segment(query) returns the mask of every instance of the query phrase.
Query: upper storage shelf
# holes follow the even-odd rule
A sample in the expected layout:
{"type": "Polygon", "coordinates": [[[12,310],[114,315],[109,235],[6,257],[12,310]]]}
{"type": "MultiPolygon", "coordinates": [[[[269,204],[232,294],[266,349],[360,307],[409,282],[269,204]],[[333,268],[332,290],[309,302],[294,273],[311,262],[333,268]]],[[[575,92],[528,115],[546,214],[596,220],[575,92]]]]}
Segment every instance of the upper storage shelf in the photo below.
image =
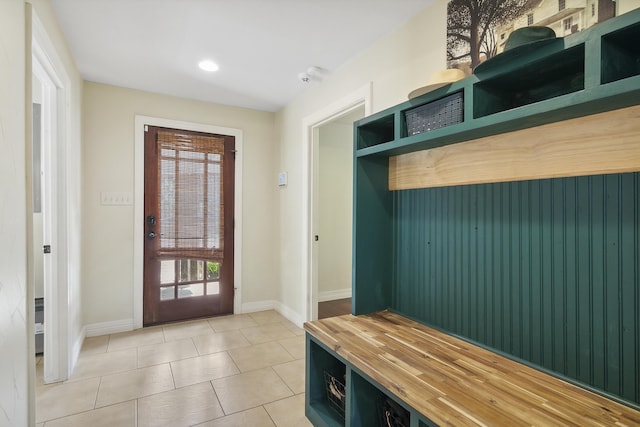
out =
{"type": "Polygon", "coordinates": [[[362,125],[358,128],[357,137],[357,149],[363,149],[368,147],[375,146],[388,142],[391,142],[395,139],[394,114],[389,114],[378,119],[362,125]]]}
{"type": "Polygon", "coordinates": [[[531,64],[526,64],[510,73],[498,75],[478,82],[473,85],[474,104],[473,104],[474,118],[486,117],[492,114],[543,101],[584,90],[585,59],[585,44],[581,43],[575,46],[552,54],[531,64]]]}
{"type": "Polygon", "coordinates": [[[448,86],[426,94],[358,121],[355,130],[357,157],[397,155],[583,116],[630,106],[640,102],[640,8],[580,32],[558,40],[539,49],[519,56],[508,63],[480,75],[474,75],[448,86]],[[442,107],[442,116],[451,114],[452,99],[461,103],[454,119],[447,117],[443,125],[422,124],[416,127],[416,112],[442,107]]]}
{"type": "Polygon", "coordinates": [[[602,37],[601,73],[601,83],[604,84],[613,82],[631,77],[640,75],[640,22],[607,34],[602,37]]]}

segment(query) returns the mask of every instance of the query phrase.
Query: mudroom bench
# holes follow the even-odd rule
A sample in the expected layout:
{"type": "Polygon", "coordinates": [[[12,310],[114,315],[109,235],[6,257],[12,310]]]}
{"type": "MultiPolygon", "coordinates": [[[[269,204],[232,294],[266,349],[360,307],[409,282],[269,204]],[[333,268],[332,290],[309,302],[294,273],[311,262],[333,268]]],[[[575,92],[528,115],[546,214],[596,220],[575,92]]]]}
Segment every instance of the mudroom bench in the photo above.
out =
{"type": "Polygon", "coordinates": [[[440,425],[473,426],[531,426],[564,425],[587,426],[597,425],[640,426],[640,411],[465,341],[389,311],[381,311],[367,315],[346,315],[306,323],[307,385],[307,417],[317,426],[378,426],[389,420],[389,425],[403,425],[417,427],[440,425]]]}
{"type": "Polygon", "coordinates": [[[379,425],[421,427],[438,425],[523,426],[640,426],[640,269],[640,43],[640,8],[544,45],[494,67],[368,116],[354,123],[353,250],[352,315],[308,322],[306,328],[306,416],[317,426],[375,427],[379,425]]]}

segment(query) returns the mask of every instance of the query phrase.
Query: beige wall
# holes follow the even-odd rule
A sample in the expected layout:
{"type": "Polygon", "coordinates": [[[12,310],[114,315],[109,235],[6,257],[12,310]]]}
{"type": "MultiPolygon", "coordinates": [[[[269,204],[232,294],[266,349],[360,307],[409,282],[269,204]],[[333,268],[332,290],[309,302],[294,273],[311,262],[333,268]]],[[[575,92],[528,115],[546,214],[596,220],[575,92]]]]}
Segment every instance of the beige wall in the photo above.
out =
{"type": "Polygon", "coordinates": [[[321,301],[333,293],[340,292],[350,294],[351,290],[352,264],[352,228],[353,132],[353,124],[337,121],[319,127],[319,203],[318,212],[319,216],[318,269],[318,296],[321,301]]]}
{"type": "Polygon", "coordinates": [[[281,253],[280,261],[281,277],[279,294],[281,301],[302,319],[306,317],[304,310],[305,281],[303,275],[303,237],[304,229],[303,206],[307,202],[304,197],[307,190],[301,187],[303,166],[307,160],[303,159],[302,138],[302,123],[305,117],[323,109],[372,81],[372,97],[373,111],[379,111],[405,101],[410,91],[425,84],[430,74],[445,67],[446,63],[445,49],[446,21],[446,0],[435,0],[433,4],[402,27],[328,76],[323,83],[311,89],[277,113],[276,118],[277,139],[280,145],[280,154],[277,169],[289,171],[289,185],[280,195],[279,204],[280,214],[280,239],[281,253]]]}
{"type": "Polygon", "coordinates": [[[273,137],[274,115],[270,113],[193,101],[89,82],[85,82],[84,99],[83,160],[84,171],[83,180],[83,247],[84,319],[86,324],[130,320],[133,316],[133,206],[105,206],[100,204],[100,193],[104,191],[134,192],[134,120],[136,115],[146,116],[239,129],[243,131],[243,179],[242,200],[243,204],[242,281],[242,304],[275,300],[279,278],[276,267],[278,258],[277,229],[277,205],[273,202],[277,194],[277,174],[274,167],[277,152],[273,137]]]}

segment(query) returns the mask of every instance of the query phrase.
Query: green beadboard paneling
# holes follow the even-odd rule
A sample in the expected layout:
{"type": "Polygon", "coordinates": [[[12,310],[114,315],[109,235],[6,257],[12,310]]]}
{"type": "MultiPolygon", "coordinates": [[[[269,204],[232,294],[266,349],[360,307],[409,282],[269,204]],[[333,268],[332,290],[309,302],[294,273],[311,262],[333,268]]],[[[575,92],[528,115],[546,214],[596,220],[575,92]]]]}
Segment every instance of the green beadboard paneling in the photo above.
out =
{"type": "Polygon", "coordinates": [[[640,175],[633,173],[399,191],[394,193],[394,241],[396,252],[392,306],[398,312],[491,347],[635,403],[640,402],[640,175]]]}

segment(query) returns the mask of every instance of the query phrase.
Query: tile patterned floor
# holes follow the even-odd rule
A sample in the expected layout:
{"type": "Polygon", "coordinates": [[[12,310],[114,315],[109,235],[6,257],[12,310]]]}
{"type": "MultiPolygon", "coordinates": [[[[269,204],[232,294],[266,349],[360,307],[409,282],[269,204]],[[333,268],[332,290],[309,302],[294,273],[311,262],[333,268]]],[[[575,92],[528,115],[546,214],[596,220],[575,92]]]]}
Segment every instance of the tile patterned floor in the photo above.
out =
{"type": "Polygon", "coordinates": [[[72,427],[79,426],[104,427],[189,426],[220,427],[251,426],[303,427],[311,425],[304,415],[304,359],[305,351],[304,332],[275,311],[260,312],[186,322],[148,328],[136,331],[86,339],[74,373],[68,381],[44,385],[42,378],[42,360],[38,358],[37,370],[36,415],[37,427],[72,427]]]}

